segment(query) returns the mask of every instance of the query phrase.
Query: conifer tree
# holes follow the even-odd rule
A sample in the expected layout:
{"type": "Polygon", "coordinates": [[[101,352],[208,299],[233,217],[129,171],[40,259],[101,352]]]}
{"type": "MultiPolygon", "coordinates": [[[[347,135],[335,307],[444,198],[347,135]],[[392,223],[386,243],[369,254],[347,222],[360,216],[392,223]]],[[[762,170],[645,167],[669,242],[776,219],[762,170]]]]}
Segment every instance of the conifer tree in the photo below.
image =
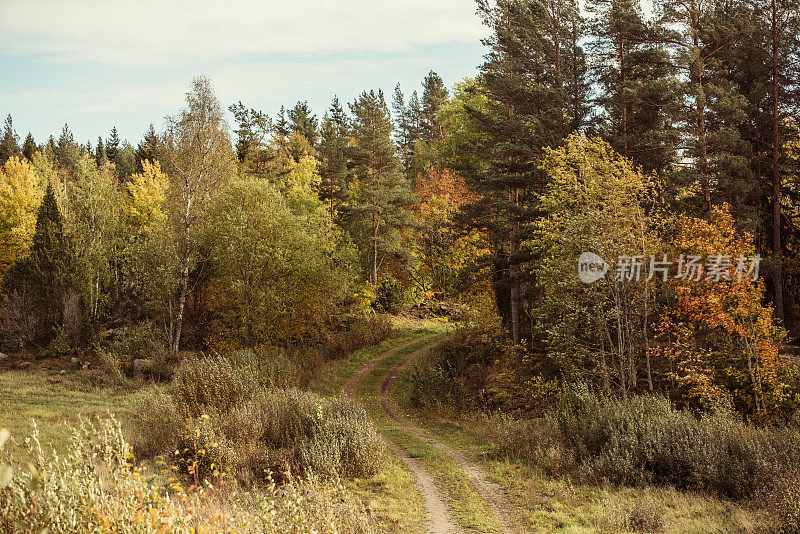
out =
{"type": "Polygon", "coordinates": [[[109,161],[113,163],[115,162],[120,141],[116,127],[113,127],[110,133],[110,137],[107,139],[105,148],[106,156],[109,161]]]}
{"type": "Polygon", "coordinates": [[[73,134],[69,128],[68,124],[65,123],[61,133],[55,145],[54,155],[59,166],[64,169],[73,176],[79,161],[80,155],[80,146],[75,142],[73,134]]]}
{"type": "Polygon", "coordinates": [[[51,185],[48,186],[37,213],[35,229],[29,255],[15,262],[6,273],[3,282],[4,291],[8,293],[16,291],[29,297],[30,308],[38,323],[39,343],[46,343],[54,337],[56,330],[62,326],[65,298],[74,281],[74,249],[69,237],[65,234],[63,220],[51,185]]]}
{"type": "MultiPolygon", "coordinates": [[[[419,118],[419,109],[413,109],[406,102],[399,82],[395,87],[392,103],[392,109],[394,110],[395,124],[395,130],[394,134],[395,140],[406,176],[410,177],[412,168],[414,163],[415,147],[416,143],[420,138],[419,118]]],[[[411,95],[414,100],[418,102],[416,91],[411,95]]]]}
{"type": "Polygon", "coordinates": [[[145,132],[143,140],[139,143],[135,151],[136,163],[137,172],[141,173],[144,172],[144,168],[143,163],[146,161],[155,162],[157,158],[159,139],[152,123],[151,123],[147,132],[145,132]]]}
{"type": "Polygon", "coordinates": [[[38,148],[31,133],[29,133],[25,139],[22,149],[22,154],[28,161],[32,161],[34,155],[38,148]]]}
{"type": "Polygon", "coordinates": [[[349,120],[337,97],[334,97],[330,108],[324,116],[320,130],[320,136],[319,149],[321,185],[320,197],[328,205],[332,220],[337,218],[339,209],[348,197],[352,174],[348,165],[348,149],[350,137],[349,120]]]}
{"type": "Polygon", "coordinates": [[[586,8],[594,16],[591,23],[593,67],[594,75],[601,88],[596,99],[602,110],[600,130],[604,137],[618,153],[643,166],[646,171],[665,171],[675,158],[675,147],[678,141],[676,129],[671,126],[670,114],[677,106],[678,93],[674,70],[670,63],[667,49],[649,38],[653,31],[645,21],[639,0],[592,0],[586,8]]]}
{"type": "MultiPolygon", "coordinates": [[[[574,48],[579,40],[573,33],[580,16],[575,4],[566,0],[501,0],[495,3],[479,1],[479,10],[485,22],[494,32],[484,41],[488,48],[476,91],[482,92],[488,105],[484,109],[467,108],[469,115],[483,134],[481,142],[475,146],[476,155],[486,163],[483,167],[464,169],[465,178],[474,190],[482,194],[481,200],[471,206],[466,214],[472,224],[489,233],[496,244],[493,265],[498,307],[516,345],[522,340],[523,266],[529,259],[521,246],[536,215],[532,209],[534,195],[543,189],[545,179],[539,167],[544,147],[558,147],[576,122],[569,116],[570,110],[584,108],[580,102],[571,102],[568,79],[577,77],[572,70],[580,71],[581,65],[569,65],[570,59],[581,57],[574,48]]],[[[585,76],[578,71],[578,78],[585,76]]]]}
{"type": "Polygon", "coordinates": [[[10,114],[6,117],[2,140],[0,140],[0,166],[4,165],[7,160],[13,156],[19,157],[21,153],[19,145],[19,137],[13,127],[13,122],[10,114]]]}
{"type": "Polygon", "coordinates": [[[405,208],[412,203],[409,181],[404,177],[391,137],[393,129],[390,114],[382,91],[365,91],[349,106],[353,116],[352,133],[354,144],[349,151],[358,180],[358,193],[349,203],[348,208],[355,217],[362,233],[360,241],[367,246],[362,249],[366,254],[365,270],[370,283],[377,286],[382,265],[394,257],[402,257],[407,255],[402,246],[400,230],[413,224],[413,219],[405,208]]]}
{"type": "Polygon", "coordinates": [[[106,154],[105,146],[102,137],[98,137],[95,154],[95,161],[98,167],[102,167],[108,160],[106,154]]]}
{"type": "Polygon", "coordinates": [[[435,71],[431,70],[426,76],[423,81],[423,90],[421,102],[421,135],[422,139],[429,143],[435,140],[443,140],[444,134],[441,125],[437,117],[438,112],[442,105],[447,101],[449,94],[442,79],[435,71]]]}
{"type": "Polygon", "coordinates": [[[305,137],[312,147],[316,147],[318,136],[318,121],[317,117],[310,109],[307,101],[298,101],[294,107],[287,113],[291,122],[291,130],[305,137]]]}

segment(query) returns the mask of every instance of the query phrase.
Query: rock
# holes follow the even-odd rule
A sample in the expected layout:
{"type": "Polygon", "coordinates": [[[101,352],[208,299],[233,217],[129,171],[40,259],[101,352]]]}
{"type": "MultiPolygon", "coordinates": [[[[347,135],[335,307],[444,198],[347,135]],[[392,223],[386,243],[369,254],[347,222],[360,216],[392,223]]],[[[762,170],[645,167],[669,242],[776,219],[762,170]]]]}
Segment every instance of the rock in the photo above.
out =
{"type": "Polygon", "coordinates": [[[151,370],[152,364],[149,359],[135,359],[132,363],[132,369],[134,378],[141,379],[145,378],[145,373],[147,373],[151,370]]]}
{"type": "Polygon", "coordinates": [[[60,370],[59,374],[62,375],[64,375],[66,371],[63,369],[61,370],[60,370]]]}
{"type": "Polygon", "coordinates": [[[8,355],[4,353],[0,352],[0,361],[2,361],[8,358],[8,355]]]}
{"type": "Polygon", "coordinates": [[[74,365],[79,363],[79,359],[76,357],[72,357],[70,361],[72,365],[73,364],[74,365]]]}
{"type": "Polygon", "coordinates": [[[27,369],[31,366],[31,362],[27,361],[24,361],[20,363],[19,362],[18,367],[20,369],[27,369]]]}

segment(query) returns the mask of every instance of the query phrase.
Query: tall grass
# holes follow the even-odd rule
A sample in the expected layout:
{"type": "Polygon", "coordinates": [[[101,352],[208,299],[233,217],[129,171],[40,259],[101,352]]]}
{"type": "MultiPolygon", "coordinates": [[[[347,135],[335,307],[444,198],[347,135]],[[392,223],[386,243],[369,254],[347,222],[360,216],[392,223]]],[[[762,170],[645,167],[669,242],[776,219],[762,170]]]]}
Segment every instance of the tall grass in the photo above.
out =
{"type": "Polygon", "coordinates": [[[689,412],[676,409],[667,399],[657,396],[635,397],[625,401],[597,396],[582,386],[565,391],[558,406],[541,420],[525,422],[506,420],[498,426],[497,449],[501,456],[533,462],[551,476],[570,476],[587,482],[629,485],[656,484],[701,491],[736,500],[763,500],[782,507],[787,517],[797,510],[798,502],[788,489],[796,486],[800,478],[800,432],[790,428],[761,428],[746,424],[730,413],[709,414],[699,417],[689,412]]]}
{"type": "Polygon", "coordinates": [[[215,443],[216,467],[233,475],[242,482],[263,481],[268,474],[280,479],[287,470],[295,475],[313,473],[326,477],[371,475],[378,471],[384,458],[383,445],[362,408],[345,399],[329,399],[310,392],[290,387],[277,387],[270,364],[259,362],[252,354],[238,353],[229,358],[205,357],[189,362],[176,372],[173,382],[165,392],[153,389],[142,392],[132,400],[132,441],[136,454],[143,457],[170,456],[177,449],[184,462],[200,453],[209,454],[209,444],[215,443]],[[204,441],[195,439],[195,435],[208,437],[204,441]]]}
{"type": "Polygon", "coordinates": [[[357,498],[353,496],[338,482],[321,484],[313,478],[303,481],[290,477],[278,488],[273,482],[248,493],[238,492],[234,483],[223,483],[213,489],[208,485],[188,486],[172,479],[153,479],[133,464],[129,447],[118,424],[111,419],[95,425],[84,423],[74,430],[69,451],[63,457],[49,456],[41,449],[35,429],[29,443],[31,465],[13,464],[13,477],[0,488],[0,532],[101,533],[105,532],[136,533],[158,532],[187,534],[201,532],[273,533],[277,532],[362,534],[373,531],[370,518],[357,498]]]}

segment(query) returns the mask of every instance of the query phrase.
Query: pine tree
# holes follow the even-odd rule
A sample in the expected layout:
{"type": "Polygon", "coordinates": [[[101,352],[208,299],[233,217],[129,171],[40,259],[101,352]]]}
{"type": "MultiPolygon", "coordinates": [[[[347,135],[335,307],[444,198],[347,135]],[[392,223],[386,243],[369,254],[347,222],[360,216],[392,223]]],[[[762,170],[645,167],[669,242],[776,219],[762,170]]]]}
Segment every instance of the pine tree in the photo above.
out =
{"type": "MultiPolygon", "coordinates": [[[[395,117],[395,133],[394,131],[395,142],[398,148],[401,160],[406,176],[410,178],[414,162],[416,142],[420,139],[419,116],[419,109],[412,109],[411,105],[406,105],[404,96],[399,82],[395,87],[392,105],[395,117]]],[[[418,103],[415,91],[411,97],[418,103]]]]}
{"type": "Polygon", "coordinates": [[[735,87],[713,72],[726,69],[720,58],[738,41],[743,30],[738,26],[746,20],[738,14],[720,10],[714,0],[690,0],[686,2],[675,0],[668,0],[663,3],[663,11],[658,26],[660,36],[658,40],[670,48],[674,68],[683,75],[685,81],[681,96],[686,102],[678,119],[684,145],[681,156],[692,160],[693,166],[683,168],[684,182],[700,184],[702,214],[709,214],[717,188],[715,162],[724,161],[726,156],[737,156],[736,141],[725,135],[732,133],[735,121],[742,121],[741,108],[747,104],[735,87]],[[725,132],[710,130],[715,114],[726,118],[725,132]]]}
{"type": "Polygon", "coordinates": [[[429,143],[438,140],[443,140],[444,134],[441,125],[437,117],[438,112],[442,105],[447,101],[449,94],[441,77],[435,72],[431,70],[426,76],[423,81],[423,90],[421,102],[421,138],[429,143]]]}
{"type": "Polygon", "coordinates": [[[7,160],[13,156],[18,157],[21,155],[19,144],[19,137],[13,127],[13,123],[11,115],[9,114],[6,119],[4,128],[3,137],[0,141],[0,166],[4,165],[7,160]]]}
{"type": "Polygon", "coordinates": [[[145,132],[143,140],[139,143],[135,151],[136,163],[137,172],[141,173],[145,171],[143,165],[145,161],[155,162],[157,158],[159,139],[152,123],[151,123],[147,132],[145,132]]]}
{"type": "Polygon", "coordinates": [[[355,216],[363,232],[364,242],[369,244],[362,249],[367,257],[366,270],[368,281],[374,285],[378,284],[381,266],[394,257],[408,256],[402,246],[400,230],[412,224],[413,220],[405,208],[412,203],[409,184],[403,175],[401,166],[391,139],[393,129],[390,114],[382,91],[365,91],[350,106],[353,117],[352,135],[354,144],[349,151],[359,183],[359,193],[347,207],[355,216]]]}
{"type": "Polygon", "coordinates": [[[676,128],[672,127],[671,112],[677,107],[678,93],[675,70],[669,61],[669,55],[665,47],[648,38],[653,32],[645,21],[639,0],[591,0],[587,10],[594,15],[591,25],[594,75],[601,88],[596,101],[602,110],[600,132],[616,151],[640,165],[647,171],[665,171],[675,159],[675,147],[678,141],[676,128]]]}
{"type": "Polygon", "coordinates": [[[286,110],[284,106],[281,106],[274,128],[275,136],[279,150],[282,150],[286,145],[288,136],[291,132],[290,124],[286,117],[286,110]]]}
{"type": "Polygon", "coordinates": [[[349,168],[348,151],[350,136],[349,120],[337,97],[334,97],[329,111],[324,115],[320,131],[321,132],[318,152],[321,163],[320,167],[321,185],[320,198],[328,204],[332,220],[336,219],[339,209],[348,198],[350,184],[352,180],[352,173],[349,168]]]}
{"type": "Polygon", "coordinates": [[[106,141],[106,145],[105,149],[107,160],[113,163],[116,161],[117,151],[120,144],[120,139],[116,127],[113,127],[110,133],[110,137],[106,141]]]}
{"type": "Polygon", "coordinates": [[[566,0],[501,0],[496,3],[479,1],[479,12],[494,34],[484,41],[488,48],[477,89],[486,99],[486,109],[466,109],[483,135],[482,142],[474,147],[476,157],[485,162],[483,167],[464,169],[465,178],[474,190],[482,195],[481,200],[471,206],[466,214],[473,226],[479,227],[488,233],[496,244],[493,263],[498,307],[516,345],[521,341],[524,266],[530,259],[521,246],[536,215],[533,210],[535,194],[543,190],[545,178],[539,167],[544,147],[558,147],[577,121],[570,117],[570,110],[583,109],[586,105],[573,101],[569,90],[583,75],[580,65],[570,65],[570,60],[581,56],[574,47],[581,40],[574,33],[580,16],[576,5],[566,0]]]}
{"type": "Polygon", "coordinates": [[[318,136],[318,121],[317,117],[310,109],[307,101],[298,101],[295,106],[287,113],[291,122],[291,130],[304,136],[312,148],[316,147],[318,136]]]}
{"type": "Polygon", "coordinates": [[[277,157],[273,148],[268,146],[269,139],[273,132],[272,119],[266,114],[252,108],[246,108],[240,100],[238,104],[232,105],[228,108],[234,116],[237,127],[234,131],[237,135],[236,151],[237,157],[248,173],[263,177],[267,171],[267,164],[277,157]]]}
{"type": "Polygon", "coordinates": [[[38,148],[31,133],[29,133],[25,139],[22,149],[22,155],[31,162],[34,155],[38,149],[38,148]]]}

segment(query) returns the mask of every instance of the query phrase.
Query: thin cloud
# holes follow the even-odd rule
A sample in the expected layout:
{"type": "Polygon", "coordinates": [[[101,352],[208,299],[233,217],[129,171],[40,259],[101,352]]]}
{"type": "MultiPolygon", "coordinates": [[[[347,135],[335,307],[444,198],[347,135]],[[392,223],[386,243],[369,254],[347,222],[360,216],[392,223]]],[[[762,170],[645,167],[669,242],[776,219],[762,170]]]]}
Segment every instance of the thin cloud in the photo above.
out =
{"type": "Polygon", "coordinates": [[[46,61],[122,64],[133,67],[162,66],[196,60],[212,61],[273,55],[329,54],[350,50],[369,50],[375,52],[398,52],[416,47],[444,43],[474,42],[485,31],[475,13],[475,4],[470,0],[408,0],[400,4],[390,0],[308,0],[259,2],[244,0],[225,2],[143,0],[128,3],[100,1],[28,0],[0,0],[0,48],[7,54],[36,57],[46,61]]]}

